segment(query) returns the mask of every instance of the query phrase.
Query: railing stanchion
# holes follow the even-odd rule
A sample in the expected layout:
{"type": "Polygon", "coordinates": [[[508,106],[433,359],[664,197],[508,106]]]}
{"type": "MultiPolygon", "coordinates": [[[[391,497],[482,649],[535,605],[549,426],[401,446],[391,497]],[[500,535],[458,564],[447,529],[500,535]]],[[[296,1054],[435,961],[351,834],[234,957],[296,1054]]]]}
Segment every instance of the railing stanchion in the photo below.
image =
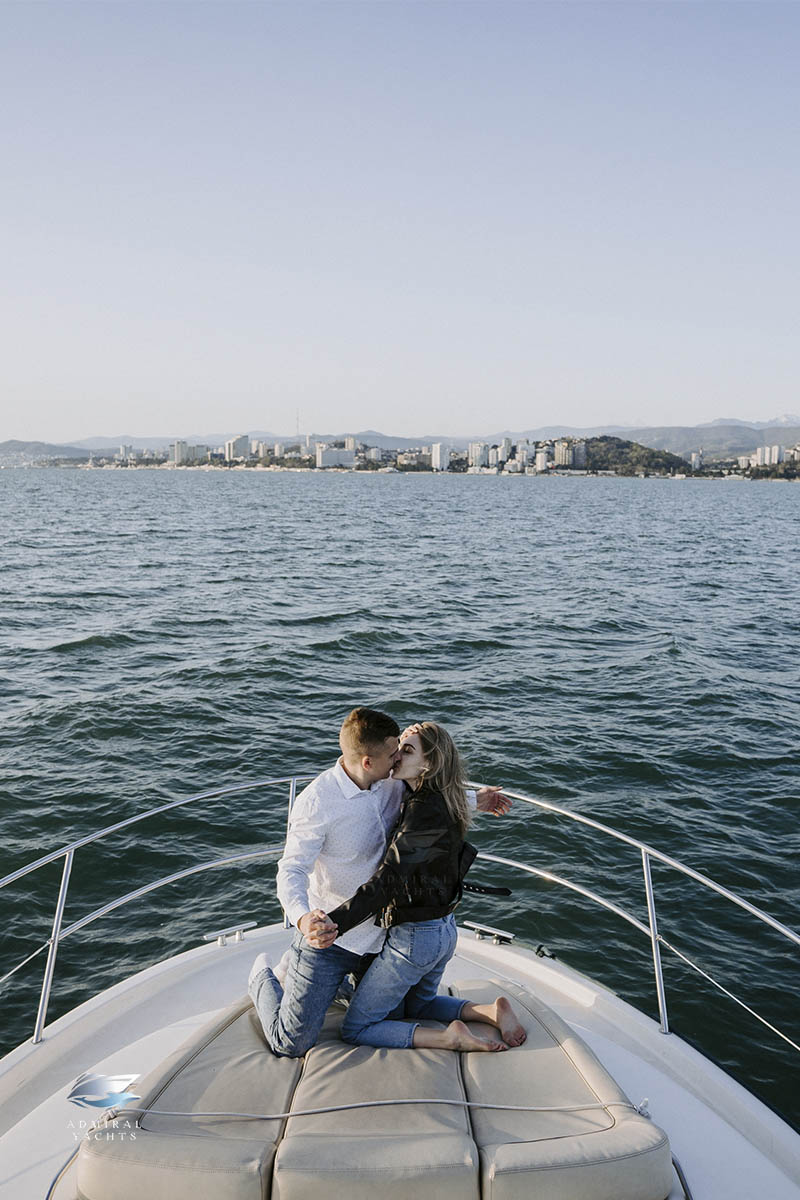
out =
{"type": "Polygon", "coordinates": [[[47,1011],[58,949],[59,939],[74,853],[71,849],[65,856],[61,883],[54,918],[38,1011],[32,1041],[34,1045],[41,1042],[43,1029],[47,1011]]]}
{"type": "MultiPolygon", "coordinates": [[[[297,785],[297,777],[292,777],[290,782],[288,807],[287,816],[287,835],[291,818],[291,814],[296,795],[297,785]]],[[[293,928],[288,917],[284,912],[284,928],[287,929],[293,928]]]]}
{"type": "Polygon", "coordinates": [[[642,848],[642,862],[646,892],[650,933],[660,1020],[660,1029],[662,1033],[669,1033],[669,1028],[665,990],[660,952],[654,896],[649,856],[646,849],[642,848]]]}

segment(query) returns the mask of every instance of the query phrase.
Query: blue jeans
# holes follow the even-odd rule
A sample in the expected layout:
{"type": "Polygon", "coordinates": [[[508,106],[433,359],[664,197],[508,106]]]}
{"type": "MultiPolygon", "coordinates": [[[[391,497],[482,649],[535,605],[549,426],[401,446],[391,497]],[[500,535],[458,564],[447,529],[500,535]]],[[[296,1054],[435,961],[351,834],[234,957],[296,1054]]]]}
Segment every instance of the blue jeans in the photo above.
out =
{"type": "Polygon", "coordinates": [[[342,1037],[350,1043],[399,1048],[412,1048],[414,1032],[420,1019],[448,1022],[458,1018],[466,1001],[437,992],[445,967],[455,950],[457,935],[455,919],[452,914],[442,919],[391,926],[382,951],[369,967],[354,994],[341,1028],[342,1037]],[[404,1013],[416,1021],[386,1019],[405,1000],[404,1013]]]}
{"type": "Polygon", "coordinates": [[[358,968],[362,957],[334,944],[326,949],[316,949],[308,945],[298,930],[291,947],[291,958],[283,989],[271,969],[267,967],[252,980],[250,994],[270,1048],[279,1056],[301,1057],[316,1043],[327,1011],[346,975],[358,968]]]}

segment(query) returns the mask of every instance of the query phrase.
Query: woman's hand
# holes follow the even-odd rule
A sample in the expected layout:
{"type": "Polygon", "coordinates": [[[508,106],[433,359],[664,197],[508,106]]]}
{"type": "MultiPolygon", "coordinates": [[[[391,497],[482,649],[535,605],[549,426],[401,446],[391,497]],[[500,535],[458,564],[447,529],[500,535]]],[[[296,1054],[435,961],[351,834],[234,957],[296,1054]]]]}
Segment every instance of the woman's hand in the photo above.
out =
{"type": "Polygon", "coordinates": [[[483,787],[476,792],[476,801],[478,811],[489,813],[496,816],[506,815],[512,806],[512,800],[503,794],[499,787],[483,787]]]}
{"type": "Polygon", "coordinates": [[[399,739],[401,744],[412,735],[420,732],[422,727],[421,723],[413,723],[404,729],[401,733],[399,739]]]}

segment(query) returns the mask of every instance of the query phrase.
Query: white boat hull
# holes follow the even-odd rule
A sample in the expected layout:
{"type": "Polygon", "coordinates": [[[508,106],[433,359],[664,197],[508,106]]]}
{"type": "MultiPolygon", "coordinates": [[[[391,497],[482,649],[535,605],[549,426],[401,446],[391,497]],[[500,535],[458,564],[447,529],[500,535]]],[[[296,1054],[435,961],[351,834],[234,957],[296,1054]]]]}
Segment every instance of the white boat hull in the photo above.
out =
{"type": "MultiPolygon", "coordinates": [[[[681,1163],[696,1200],[800,1200],[800,1136],[747,1091],[674,1034],[662,1035],[657,1024],[593,981],[518,944],[499,946],[463,931],[444,981],[491,976],[516,982],[534,992],[576,1030],[636,1104],[646,1097],[654,1121],[668,1133],[674,1154],[681,1163]]],[[[4,1200],[41,1200],[82,1133],[103,1110],[80,1107],[67,1098],[74,1082],[83,1073],[142,1075],[150,1071],[210,1017],[245,993],[249,968],[258,950],[278,958],[292,934],[277,925],[248,933],[244,942],[204,945],[161,962],[89,1000],[48,1027],[40,1044],[25,1043],[0,1062],[0,1197],[4,1200]]],[[[55,1192],[57,1200],[75,1195],[68,1173],[55,1192]]],[[[676,1176],[670,1200],[679,1200],[683,1193],[676,1176]]]]}

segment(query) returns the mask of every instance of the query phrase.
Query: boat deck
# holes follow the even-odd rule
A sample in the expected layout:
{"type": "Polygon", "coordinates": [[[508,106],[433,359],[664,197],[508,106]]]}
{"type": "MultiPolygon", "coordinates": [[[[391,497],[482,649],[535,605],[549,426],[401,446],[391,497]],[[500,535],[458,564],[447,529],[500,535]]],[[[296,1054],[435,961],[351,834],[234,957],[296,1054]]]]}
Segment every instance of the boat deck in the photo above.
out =
{"type": "MultiPolygon", "coordinates": [[[[673,1034],[662,1035],[657,1024],[596,983],[518,944],[496,945],[462,930],[444,981],[490,977],[517,982],[533,991],[581,1035],[635,1104],[646,1098],[654,1121],[665,1130],[696,1200],[750,1200],[758,1194],[773,1200],[800,1200],[800,1137],[752,1095],[673,1034]]],[[[212,1015],[245,994],[249,968],[258,950],[279,958],[291,934],[279,926],[249,932],[243,942],[202,946],[155,965],[97,996],[49,1026],[40,1045],[23,1044],[0,1063],[0,1197],[4,1200],[42,1200],[81,1135],[103,1110],[79,1107],[67,1098],[75,1079],[83,1073],[142,1075],[154,1067],[212,1015]]],[[[53,1194],[57,1200],[74,1200],[74,1186],[68,1171],[53,1194]]],[[[684,1194],[676,1175],[669,1200],[679,1200],[684,1194]]]]}

